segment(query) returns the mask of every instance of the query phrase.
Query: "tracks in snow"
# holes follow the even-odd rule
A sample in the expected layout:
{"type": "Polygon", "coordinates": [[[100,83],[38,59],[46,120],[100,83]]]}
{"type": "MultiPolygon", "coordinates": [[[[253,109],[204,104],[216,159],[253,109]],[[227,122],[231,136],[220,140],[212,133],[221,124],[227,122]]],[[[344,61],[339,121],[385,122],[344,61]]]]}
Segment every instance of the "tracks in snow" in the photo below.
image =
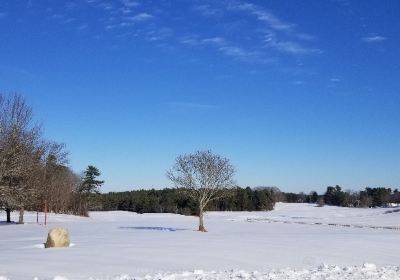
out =
{"type": "Polygon", "coordinates": [[[306,225],[319,226],[329,226],[336,227],[357,228],[370,229],[383,230],[395,230],[400,231],[400,226],[383,226],[363,225],[351,224],[333,223],[313,222],[295,221],[279,220],[268,218],[247,218],[246,221],[249,222],[264,222],[273,223],[294,224],[306,225]]]}

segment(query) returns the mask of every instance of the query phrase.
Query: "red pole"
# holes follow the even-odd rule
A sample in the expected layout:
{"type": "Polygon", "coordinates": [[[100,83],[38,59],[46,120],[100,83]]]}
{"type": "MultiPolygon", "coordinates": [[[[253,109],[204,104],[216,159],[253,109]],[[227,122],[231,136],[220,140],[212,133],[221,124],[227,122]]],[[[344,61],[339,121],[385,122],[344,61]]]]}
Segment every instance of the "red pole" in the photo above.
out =
{"type": "Polygon", "coordinates": [[[45,225],[47,225],[47,201],[45,201],[45,225]]]}

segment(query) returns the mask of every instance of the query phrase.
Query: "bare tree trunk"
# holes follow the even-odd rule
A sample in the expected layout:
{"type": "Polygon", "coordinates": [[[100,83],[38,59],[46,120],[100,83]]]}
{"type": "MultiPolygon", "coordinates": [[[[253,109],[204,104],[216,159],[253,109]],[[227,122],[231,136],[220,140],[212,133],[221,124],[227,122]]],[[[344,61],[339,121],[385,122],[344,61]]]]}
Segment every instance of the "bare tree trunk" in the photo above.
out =
{"type": "Polygon", "coordinates": [[[9,223],[11,223],[11,209],[7,208],[6,210],[7,220],[6,222],[9,223]]]}
{"type": "Polygon", "coordinates": [[[22,207],[20,208],[19,217],[19,222],[17,223],[21,224],[24,224],[24,207],[22,207]]]}
{"type": "Polygon", "coordinates": [[[199,231],[202,232],[207,232],[207,231],[204,226],[203,212],[203,208],[204,207],[200,206],[199,211],[199,231]]]}

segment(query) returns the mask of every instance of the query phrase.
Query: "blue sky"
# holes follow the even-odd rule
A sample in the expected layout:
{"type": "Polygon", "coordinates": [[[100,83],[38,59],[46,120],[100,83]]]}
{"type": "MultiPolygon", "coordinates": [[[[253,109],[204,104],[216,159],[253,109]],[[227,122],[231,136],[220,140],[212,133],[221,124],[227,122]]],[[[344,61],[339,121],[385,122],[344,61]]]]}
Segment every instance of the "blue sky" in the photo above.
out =
{"type": "Polygon", "coordinates": [[[42,123],[47,138],[66,143],[70,154],[70,165],[78,173],[91,163],[100,169],[106,182],[103,191],[170,186],[164,172],[171,167],[177,155],[201,149],[209,149],[230,159],[237,170],[236,181],[243,186],[275,185],[286,191],[322,191],[329,185],[340,184],[343,188],[356,190],[366,186],[398,186],[400,182],[400,91],[400,38],[399,1],[302,0],[249,1],[199,1],[81,0],[59,1],[39,0],[2,0],[0,4],[0,91],[22,93],[34,109],[36,119],[42,123]]]}

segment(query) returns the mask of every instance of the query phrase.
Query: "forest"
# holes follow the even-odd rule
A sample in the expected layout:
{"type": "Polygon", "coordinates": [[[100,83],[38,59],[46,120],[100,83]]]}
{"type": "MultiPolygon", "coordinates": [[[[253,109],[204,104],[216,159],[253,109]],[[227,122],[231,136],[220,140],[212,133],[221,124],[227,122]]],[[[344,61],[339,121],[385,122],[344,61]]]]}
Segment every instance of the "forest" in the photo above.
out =
{"type": "MultiPolygon", "coordinates": [[[[230,194],[221,199],[209,203],[206,210],[211,211],[266,211],[273,210],[276,202],[299,203],[315,203],[319,206],[329,205],[333,206],[366,208],[377,207],[385,207],[400,204],[400,192],[396,189],[384,188],[380,187],[372,188],[368,187],[361,191],[355,192],[347,191],[343,191],[341,187],[336,185],[335,187],[328,186],[325,193],[321,194],[313,191],[308,194],[301,193],[283,192],[275,187],[258,187],[254,188],[248,187],[236,187],[230,190],[230,194]]],[[[189,215],[197,215],[198,208],[195,200],[189,198],[183,194],[178,189],[168,188],[158,190],[154,189],[148,190],[135,190],[123,192],[112,192],[94,195],[91,201],[90,209],[100,211],[110,211],[117,210],[130,211],[140,213],[173,213],[189,215]]]]}
{"type": "MultiPolygon", "coordinates": [[[[91,206],[91,210],[98,210],[107,211],[118,210],[131,211],[141,213],[173,213],[189,215],[198,215],[198,206],[196,200],[192,199],[177,189],[169,188],[158,190],[153,189],[149,190],[136,190],[124,192],[113,192],[95,195],[93,197],[91,206]]],[[[275,195],[272,189],[264,188],[257,189],[236,187],[231,189],[226,197],[210,202],[207,206],[206,210],[213,211],[265,211],[272,210],[275,204],[275,195]]]]}

